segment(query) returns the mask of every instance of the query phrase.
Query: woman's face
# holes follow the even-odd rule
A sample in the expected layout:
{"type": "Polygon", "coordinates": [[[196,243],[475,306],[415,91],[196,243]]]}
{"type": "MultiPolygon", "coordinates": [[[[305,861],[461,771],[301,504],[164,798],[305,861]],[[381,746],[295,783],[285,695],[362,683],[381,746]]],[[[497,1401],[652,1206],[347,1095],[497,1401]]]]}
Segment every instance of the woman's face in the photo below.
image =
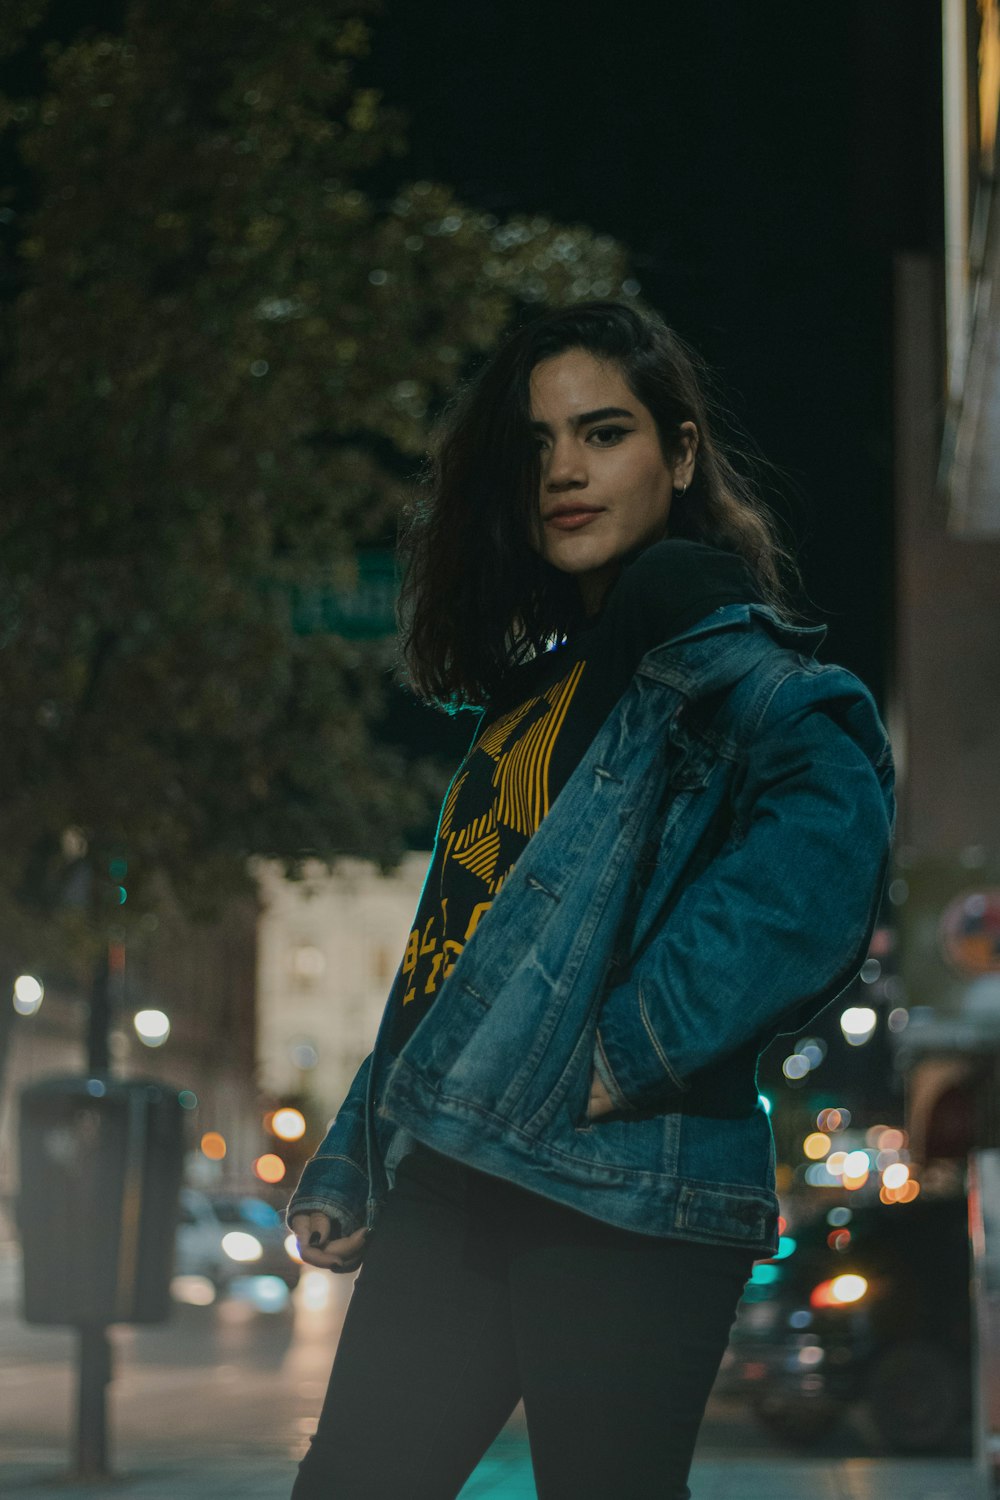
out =
{"type": "Polygon", "coordinates": [[[690,483],[698,437],[694,422],[682,423],[678,456],[672,463],[664,458],[653,416],[628,387],[616,362],[602,361],[583,349],[572,349],[537,363],[530,378],[531,424],[539,442],[540,478],[537,549],[554,567],[577,576],[587,612],[594,613],[620,570],[622,557],[666,535],[673,489],[690,483]]]}

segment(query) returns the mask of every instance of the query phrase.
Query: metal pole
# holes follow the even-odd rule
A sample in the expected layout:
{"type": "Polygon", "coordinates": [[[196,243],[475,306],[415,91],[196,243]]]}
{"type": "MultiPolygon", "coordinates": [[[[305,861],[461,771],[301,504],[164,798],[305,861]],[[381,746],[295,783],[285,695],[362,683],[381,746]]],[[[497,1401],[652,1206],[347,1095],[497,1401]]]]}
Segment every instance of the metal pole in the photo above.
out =
{"type": "MultiPolygon", "coordinates": [[[[98,1323],[79,1324],[78,1394],[75,1475],[82,1479],[108,1478],[107,1389],[112,1377],[111,1349],[106,1325],[98,1323]]],[[[92,1077],[106,1076],[109,1070],[110,997],[107,946],[103,946],[93,974],[87,1036],[88,1070],[92,1077]]]]}
{"type": "Polygon", "coordinates": [[[92,1077],[106,1075],[109,1069],[110,992],[109,981],[109,967],[107,947],[103,944],[101,954],[95,966],[92,982],[88,1024],[88,1068],[92,1077]]]}
{"type": "Polygon", "coordinates": [[[14,1011],[11,998],[10,987],[5,978],[0,985],[0,1106],[3,1099],[7,1057],[13,1034],[14,1011]]]}
{"type": "Polygon", "coordinates": [[[102,1479],[110,1476],[107,1458],[106,1390],[112,1376],[111,1349],[106,1326],[101,1324],[84,1324],[79,1326],[79,1352],[77,1422],[74,1477],[84,1480],[102,1479]]]}

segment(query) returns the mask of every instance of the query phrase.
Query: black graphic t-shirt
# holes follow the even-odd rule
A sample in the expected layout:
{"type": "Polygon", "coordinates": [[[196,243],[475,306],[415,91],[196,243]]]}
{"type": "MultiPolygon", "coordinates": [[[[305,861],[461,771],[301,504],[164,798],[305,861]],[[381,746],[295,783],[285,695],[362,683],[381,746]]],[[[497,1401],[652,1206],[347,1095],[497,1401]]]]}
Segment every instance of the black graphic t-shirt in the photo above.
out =
{"type": "Polygon", "coordinates": [[[595,735],[627,687],[643,655],[720,606],[761,597],[743,560],[714,547],[670,538],[650,546],[623,569],[600,609],[570,640],[511,671],[503,689],[484,712],[474,742],[454,777],[442,807],[434,850],[399,975],[390,998],[389,1050],[397,1054],[439,993],[456,960],[595,735]]]}

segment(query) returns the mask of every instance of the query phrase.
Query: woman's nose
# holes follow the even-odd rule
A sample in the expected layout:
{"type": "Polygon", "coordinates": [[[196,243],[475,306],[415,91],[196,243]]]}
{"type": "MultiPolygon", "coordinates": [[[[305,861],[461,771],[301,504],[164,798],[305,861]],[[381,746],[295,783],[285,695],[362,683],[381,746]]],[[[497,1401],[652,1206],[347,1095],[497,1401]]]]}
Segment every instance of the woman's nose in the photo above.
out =
{"type": "Polygon", "coordinates": [[[543,481],[546,488],[553,489],[584,486],[587,482],[586,466],[582,456],[574,445],[567,444],[563,445],[556,444],[550,453],[547,464],[543,468],[543,481]]]}

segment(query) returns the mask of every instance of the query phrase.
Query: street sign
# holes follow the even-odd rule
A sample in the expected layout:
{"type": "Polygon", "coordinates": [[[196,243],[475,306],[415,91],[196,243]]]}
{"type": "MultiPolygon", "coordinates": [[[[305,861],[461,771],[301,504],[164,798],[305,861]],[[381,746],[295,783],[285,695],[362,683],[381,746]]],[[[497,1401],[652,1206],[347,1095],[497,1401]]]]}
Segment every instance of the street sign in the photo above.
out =
{"type": "Polygon", "coordinates": [[[323,633],[337,634],[350,639],[377,639],[394,635],[396,630],[395,609],[397,590],[395,559],[390,550],[368,550],[357,554],[356,580],[350,584],[320,583],[291,583],[285,586],[290,603],[292,628],[299,635],[323,633]]]}

